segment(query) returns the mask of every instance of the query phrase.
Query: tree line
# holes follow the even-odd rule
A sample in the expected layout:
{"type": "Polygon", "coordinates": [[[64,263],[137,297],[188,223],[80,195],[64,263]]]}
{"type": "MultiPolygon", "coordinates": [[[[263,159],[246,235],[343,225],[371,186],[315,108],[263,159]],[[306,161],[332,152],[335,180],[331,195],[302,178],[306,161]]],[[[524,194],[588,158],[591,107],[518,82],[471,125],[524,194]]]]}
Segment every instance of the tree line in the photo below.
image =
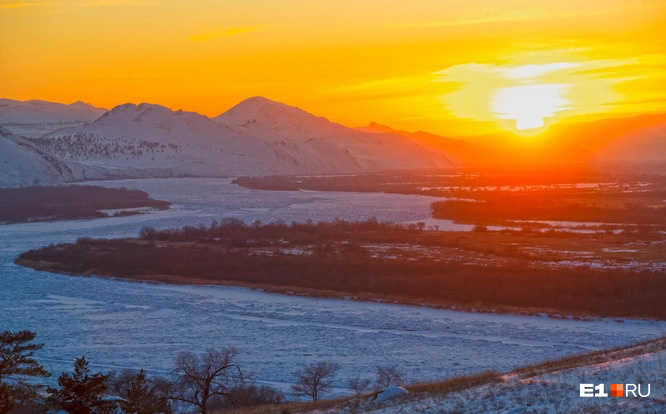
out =
{"type": "Polygon", "coordinates": [[[121,188],[108,188],[85,185],[69,185],[71,186],[12,188],[0,189],[0,222],[12,223],[36,221],[108,217],[101,210],[106,210],[145,207],[149,207],[163,210],[169,208],[170,202],[151,199],[144,191],[121,188]]]}
{"type": "Polygon", "coordinates": [[[666,318],[666,289],[661,272],[627,269],[601,269],[579,266],[556,268],[531,259],[529,255],[493,245],[493,239],[481,239],[483,232],[472,232],[473,239],[483,242],[464,247],[459,235],[425,230],[417,224],[407,226],[370,220],[361,222],[336,221],[315,223],[276,223],[248,225],[234,218],[207,226],[160,231],[145,227],[140,233],[141,239],[80,239],[74,244],[59,244],[25,252],[16,259],[16,263],[38,269],[77,275],[90,274],[169,282],[185,282],[192,277],[218,282],[229,282],[266,288],[299,287],[308,293],[313,290],[364,299],[386,298],[407,303],[424,303],[439,306],[470,308],[489,311],[544,312],[561,315],[666,318]],[[370,254],[363,244],[394,243],[476,249],[489,254],[489,261],[479,263],[462,260],[441,261],[415,256],[415,260],[370,254]],[[286,254],[281,250],[288,247],[309,251],[301,254],[286,254]],[[274,246],[275,254],[264,254],[254,247],[274,246]],[[487,249],[505,249],[494,254],[487,249]]]}
{"type": "MultiPolygon", "coordinates": [[[[214,410],[269,404],[279,404],[285,401],[285,395],[268,385],[259,385],[243,371],[236,361],[238,351],[234,348],[209,349],[202,353],[180,352],[174,362],[173,375],[169,378],[147,375],[144,369],[105,373],[92,371],[84,355],[75,359],[72,372],[62,372],[57,380],[57,386],[46,386],[39,381],[52,375],[33,356],[45,345],[35,342],[36,332],[24,330],[15,332],[8,331],[0,332],[0,414],[13,413],[39,413],[47,411],[63,411],[74,414],[98,414],[123,413],[132,414],[171,413],[189,411],[205,414],[214,410]]],[[[325,361],[319,361],[304,366],[293,373],[294,382],[291,388],[294,396],[305,397],[315,402],[331,390],[340,365],[325,361]]],[[[405,375],[393,365],[377,366],[375,384],[369,378],[355,376],[346,383],[348,391],[357,399],[371,390],[377,391],[385,387],[405,385],[405,375]]]]}
{"type": "MultiPolygon", "coordinates": [[[[598,204],[596,199],[591,197],[588,201],[563,199],[557,194],[541,194],[503,192],[487,196],[484,200],[467,201],[463,200],[453,200],[432,202],[431,209],[434,218],[451,219],[459,222],[472,223],[503,223],[513,220],[521,220],[617,223],[640,225],[666,225],[666,207],[646,205],[629,202],[618,206],[598,204]]],[[[657,195],[663,197],[666,193],[661,192],[657,195]]]]}

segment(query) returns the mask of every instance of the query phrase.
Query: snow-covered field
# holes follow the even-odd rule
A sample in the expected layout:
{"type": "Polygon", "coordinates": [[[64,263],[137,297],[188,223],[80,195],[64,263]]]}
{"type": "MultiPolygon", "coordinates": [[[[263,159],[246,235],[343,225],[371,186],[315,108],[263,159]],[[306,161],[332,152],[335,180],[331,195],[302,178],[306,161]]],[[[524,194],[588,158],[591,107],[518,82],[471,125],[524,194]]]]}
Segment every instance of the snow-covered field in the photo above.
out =
{"type": "Polygon", "coordinates": [[[0,330],[30,329],[38,332],[38,340],[47,344],[37,357],[50,370],[56,373],[69,368],[76,356],[85,355],[94,369],[105,370],[143,367],[151,374],[169,374],[177,352],[232,345],[240,349],[240,364],[260,381],[287,391],[294,370],[303,364],[324,359],[341,364],[337,387],[330,396],[347,393],[343,386],[352,375],[372,377],[377,364],[395,364],[412,380],[433,380],[488,369],[503,371],[529,363],[582,351],[624,344],[660,335],[666,330],[665,322],[600,320],[596,321],[557,320],[539,317],[466,313],[409,306],[287,296],[231,287],[181,286],[135,283],[109,279],[74,277],[40,272],[14,265],[12,260],[22,251],[54,243],[74,241],[78,237],[114,237],[135,236],[143,225],[162,228],[207,224],[214,218],[235,217],[248,221],[358,219],[371,218],[404,222],[426,220],[433,198],[414,195],[314,192],[281,192],[248,190],[231,184],[229,179],[152,179],[98,182],[93,184],[146,190],[153,198],[169,200],[174,203],[170,210],[134,216],[89,220],[0,226],[0,330]]]}
{"type": "MultiPolygon", "coordinates": [[[[352,412],[370,412],[378,414],[443,413],[460,413],[464,412],[520,414],[595,413],[662,413],[666,411],[666,406],[664,356],[657,353],[648,353],[642,355],[526,378],[515,375],[505,375],[502,382],[473,387],[443,396],[408,397],[402,400],[389,401],[381,404],[372,402],[365,403],[352,412]],[[626,393],[625,385],[623,397],[580,397],[580,383],[597,385],[604,384],[604,393],[609,394],[610,384],[640,384],[640,393],[645,397],[640,397],[638,389],[632,394],[626,393]]],[[[333,412],[345,412],[345,409],[336,408],[333,412]]]]}

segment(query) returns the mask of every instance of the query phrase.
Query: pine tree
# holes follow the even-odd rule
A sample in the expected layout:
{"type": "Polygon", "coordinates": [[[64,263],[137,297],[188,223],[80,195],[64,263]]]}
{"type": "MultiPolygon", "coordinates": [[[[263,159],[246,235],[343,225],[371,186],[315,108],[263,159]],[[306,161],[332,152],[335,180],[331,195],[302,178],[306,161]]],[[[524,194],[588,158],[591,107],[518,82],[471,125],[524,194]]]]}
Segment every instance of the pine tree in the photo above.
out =
{"type": "Polygon", "coordinates": [[[35,395],[40,387],[26,381],[26,377],[46,377],[50,375],[33,357],[34,353],[43,347],[43,344],[32,343],[36,336],[34,332],[25,330],[16,332],[4,331],[0,333],[0,413],[8,412],[16,402],[35,395]]]}
{"type": "Polygon", "coordinates": [[[120,402],[121,409],[126,413],[137,414],[148,414],[152,413],[152,397],[150,387],[146,380],[145,372],[142,368],[137,374],[134,380],[129,385],[127,389],[125,401],[120,402]]]}
{"type": "Polygon", "coordinates": [[[107,388],[106,383],[108,376],[101,373],[90,374],[89,365],[84,356],[75,360],[74,367],[74,375],[62,373],[58,380],[59,388],[48,388],[49,396],[49,401],[55,404],[57,408],[62,409],[73,414],[105,414],[110,412],[114,407],[115,403],[103,400],[103,395],[107,388]]]}

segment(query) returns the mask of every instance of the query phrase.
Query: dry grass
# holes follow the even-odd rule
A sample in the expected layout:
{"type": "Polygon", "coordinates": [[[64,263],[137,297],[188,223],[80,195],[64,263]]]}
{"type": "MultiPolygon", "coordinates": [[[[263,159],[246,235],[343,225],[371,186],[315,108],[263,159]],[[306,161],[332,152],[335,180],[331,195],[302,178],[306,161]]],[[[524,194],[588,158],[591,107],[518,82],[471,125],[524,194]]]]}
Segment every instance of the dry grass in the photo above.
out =
{"type": "Polygon", "coordinates": [[[583,366],[592,365],[655,352],[666,349],[666,336],[662,336],[656,339],[643,341],[629,346],[623,346],[573,355],[571,356],[518,368],[511,373],[524,378],[530,377],[572,369],[583,366]]]}
{"type": "Polygon", "coordinates": [[[336,399],[321,400],[316,402],[295,402],[279,404],[264,405],[253,407],[237,408],[214,412],[213,414],[219,413],[230,414],[282,414],[303,413],[321,410],[326,410],[334,408],[353,401],[353,398],[340,398],[336,399]]]}
{"type": "Polygon", "coordinates": [[[484,371],[478,374],[454,377],[443,381],[438,381],[415,383],[405,387],[411,394],[427,394],[433,396],[441,396],[472,387],[489,384],[502,381],[502,375],[494,371],[484,371]]]}

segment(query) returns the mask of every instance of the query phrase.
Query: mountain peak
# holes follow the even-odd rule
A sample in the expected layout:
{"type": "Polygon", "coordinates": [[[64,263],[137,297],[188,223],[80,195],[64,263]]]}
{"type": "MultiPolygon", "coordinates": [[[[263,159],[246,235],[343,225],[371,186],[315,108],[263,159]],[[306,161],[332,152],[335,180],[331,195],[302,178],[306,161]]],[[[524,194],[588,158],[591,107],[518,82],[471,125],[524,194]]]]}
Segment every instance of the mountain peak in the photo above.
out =
{"type": "Polygon", "coordinates": [[[311,115],[307,112],[297,107],[288,105],[287,104],[269,99],[262,96],[253,96],[242,101],[230,110],[241,109],[245,111],[258,112],[271,110],[288,111],[295,111],[306,114],[311,115]]]}
{"type": "Polygon", "coordinates": [[[401,135],[405,135],[400,133],[405,131],[399,131],[388,126],[372,121],[368,125],[361,127],[355,128],[364,132],[377,133],[398,133],[401,135]]]}
{"type": "Polygon", "coordinates": [[[320,122],[327,119],[312,114],[299,108],[275,101],[269,99],[261,96],[254,96],[244,100],[214,119],[215,121],[230,125],[245,125],[256,121],[269,125],[275,125],[284,123],[303,122],[320,122]]]}
{"type": "Polygon", "coordinates": [[[0,106],[2,106],[0,113],[0,122],[5,123],[28,124],[53,123],[87,122],[95,120],[107,110],[95,107],[81,102],[77,102],[70,104],[66,104],[41,100],[33,100],[21,101],[9,99],[0,99],[0,106]]]}
{"type": "Polygon", "coordinates": [[[115,112],[130,111],[134,110],[135,111],[139,111],[149,109],[154,109],[164,111],[170,111],[169,109],[163,106],[157,104],[153,104],[144,102],[139,104],[130,103],[120,104],[112,108],[109,112],[115,112]]]}
{"type": "Polygon", "coordinates": [[[78,100],[66,106],[76,109],[89,110],[101,110],[105,108],[99,108],[87,103],[80,100],[78,100]]]}
{"type": "Polygon", "coordinates": [[[108,119],[117,119],[130,118],[138,122],[145,118],[164,120],[176,114],[168,108],[157,104],[143,103],[138,104],[130,103],[126,103],[116,106],[102,116],[99,120],[108,119]]]}
{"type": "Polygon", "coordinates": [[[280,104],[282,103],[267,98],[263,96],[253,96],[245,99],[238,104],[247,103],[249,104],[254,103],[262,103],[269,104],[271,103],[280,104]]]}

